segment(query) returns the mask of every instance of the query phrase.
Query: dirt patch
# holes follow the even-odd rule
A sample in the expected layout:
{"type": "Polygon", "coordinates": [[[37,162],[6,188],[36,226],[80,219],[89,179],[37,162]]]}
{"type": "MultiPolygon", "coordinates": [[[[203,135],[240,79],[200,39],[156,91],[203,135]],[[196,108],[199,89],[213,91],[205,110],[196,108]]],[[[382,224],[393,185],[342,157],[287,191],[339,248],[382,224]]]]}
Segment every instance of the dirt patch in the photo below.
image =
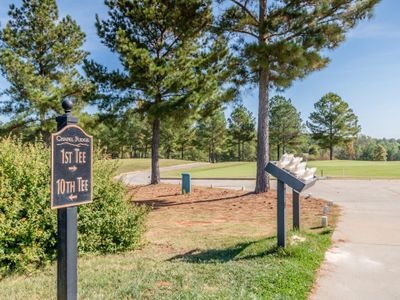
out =
{"type": "MultiPolygon", "coordinates": [[[[130,187],[134,203],[147,205],[152,208],[149,217],[146,237],[149,242],[164,246],[160,249],[174,252],[173,249],[181,251],[185,249],[202,248],[213,245],[213,246],[240,240],[249,240],[274,235],[276,230],[276,190],[261,194],[257,194],[240,191],[200,187],[194,187],[191,194],[182,195],[180,185],[160,184],[155,186],[150,185],[130,187]]],[[[316,228],[320,227],[323,208],[328,202],[311,197],[307,199],[301,197],[301,228],[316,228]]],[[[287,194],[287,221],[288,229],[292,228],[292,207],[291,194],[287,194]]],[[[329,214],[338,215],[338,208],[334,205],[330,210],[329,214]]]]}

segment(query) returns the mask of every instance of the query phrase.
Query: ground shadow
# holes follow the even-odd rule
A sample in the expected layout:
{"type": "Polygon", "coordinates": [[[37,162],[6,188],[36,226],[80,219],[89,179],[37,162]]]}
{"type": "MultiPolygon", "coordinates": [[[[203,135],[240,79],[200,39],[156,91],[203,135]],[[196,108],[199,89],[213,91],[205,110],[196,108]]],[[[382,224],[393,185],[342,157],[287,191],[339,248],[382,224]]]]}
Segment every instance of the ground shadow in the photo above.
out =
{"type": "Polygon", "coordinates": [[[321,226],[316,226],[308,228],[311,230],[317,231],[320,235],[324,235],[332,233],[332,228],[321,226]]]}
{"type": "MultiPolygon", "coordinates": [[[[249,195],[253,194],[253,192],[249,192],[244,194],[226,197],[215,198],[209,199],[202,199],[194,201],[187,200],[189,201],[187,202],[179,202],[166,199],[160,199],[134,200],[132,201],[133,203],[141,205],[147,205],[152,207],[155,209],[163,207],[178,206],[190,205],[202,203],[207,203],[221,201],[231,200],[240,198],[249,195]]],[[[161,196],[163,195],[157,197],[163,197],[172,196],[174,195],[161,196]]],[[[181,195],[177,195],[175,196],[179,196],[181,195]]]]}
{"type": "Polygon", "coordinates": [[[325,228],[322,226],[314,226],[309,228],[311,229],[309,230],[317,230],[325,228]]]}
{"type": "Polygon", "coordinates": [[[177,255],[167,260],[170,261],[181,261],[191,263],[213,263],[217,262],[222,263],[228,262],[234,260],[245,260],[259,258],[270,255],[274,255],[279,254],[280,250],[273,241],[277,239],[274,237],[269,237],[261,240],[247,242],[245,243],[240,243],[231,247],[226,248],[222,249],[210,249],[202,251],[198,249],[191,250],[183,254],[177,255]],[[258,243],[266,243],[266,249],[262,251],[246,254],[248,255],[241,255],[248,248],[258,243]]]}

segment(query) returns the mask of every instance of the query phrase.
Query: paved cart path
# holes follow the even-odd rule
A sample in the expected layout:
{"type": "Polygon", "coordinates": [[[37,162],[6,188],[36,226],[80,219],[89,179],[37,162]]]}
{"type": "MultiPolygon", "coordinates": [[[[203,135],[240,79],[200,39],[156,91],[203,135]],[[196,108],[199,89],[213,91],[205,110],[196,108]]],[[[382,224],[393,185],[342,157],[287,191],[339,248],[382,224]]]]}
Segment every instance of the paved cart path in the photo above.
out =
{"type": "MultiPolygon", "coordinates": [[[[118,178],[122,178],[125,183],[135,185],[150,184],[150,180],[151,172],[150,170],[145,170],[141,171],[137,171],[133,172],[125,173],[119,176],[116,177],[118,178]]],[[[159,172],[166,171],[182,169],[187,169],[205,166],[209,165],[209,163],[199,162],[195,163],[194,163],[178,165],[166,167],[161,167],[159,172]]]]}
{"type": "Polygon", "coordinates": [[[343,207],[343,211],[336,230],[333,235],[334,245],[332,249],[328,251],[317,282],[315,293],[309,298],[318,300],[343,299],[347,300],[358,299],[400,299],[400,180],[325,180],[317,183],[310,191],[316,196],[331,200],[343,207]]]}

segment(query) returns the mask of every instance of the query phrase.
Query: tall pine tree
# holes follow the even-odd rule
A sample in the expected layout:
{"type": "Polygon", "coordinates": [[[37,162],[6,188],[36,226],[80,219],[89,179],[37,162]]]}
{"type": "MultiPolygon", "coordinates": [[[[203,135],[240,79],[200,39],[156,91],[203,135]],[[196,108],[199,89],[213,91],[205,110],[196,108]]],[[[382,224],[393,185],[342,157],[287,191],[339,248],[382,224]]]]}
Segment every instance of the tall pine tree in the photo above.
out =
{"type": "Polygon", "coordinates": [[[235,144],[237,145],[237,158],[239,162],[244,159],[243,155],[245,143],[252,141],[255,137],[255,120],[251,112],[241,104],[236,106],[232,112],[228,121],[229,131],[235,144]]]}
{"type": "Polygon", "coordinates": [[[269,186],[268,178],[264,169],[269,157],[269,133],[268,126],[269,106],[268,95],[271,88],[281,89],[290,86],[293,80],[304,77],[311,72],[322,68],[327,65],[329,59],[322,54],[322,50],[335,48],[345,39],[345,33],[356,25],[358,21],[371,16],[373,8],[380,0],[269,0],[218,0],[222,5],[224,12],[219,15],[217,26],[220,30],[232,33],[238,37],[236,43],[231,39],[234,48],[242,62],[240,66],[244,82],[257,83],[259,90],[257,165],[256,193],[267,191],[269,186]]]}
{"type": "Polygon", "coordinates": [[[348,104],[337,95],[333,93],[328,93],[322,97],[319,101],[314,104],[315,111],[311,113],[307,125],[311,132],[313,138],[321,148],[330,150],[330,160],[333,160],[333,151],[335,146],[344,144],[354,140],[361,129],[358,123],[358,119],[348,104]]]}
{"type": "Polygon", "coordinates": [[[282,96],[273,96],[270,101],[270,117],[269,115],[270,140],[271,144],[276,145],[277,151],[277,159],[280,160],[280,155],[286,151],[288,146],[295,146],[301,144],[302,126],[302,121],[299,113],[293,105],[290,100],[282,96]]]}
{"type": "MultiPolygon", "coordinates": [[[[8,81],[10,85],[3,93],[4,100],[0,103],[0,113],[7,115],[11,120],[4,128],[7,132],[23,130],[27,127],[34,128],[33,134],[39,132],[46,136],[55,128],[54,116],[62,112],[61,103],[64,98],[73,97],[77,100],[78,104],[82,104],[82,95],[90,89],[91,84],[80,75],[77,68],[83,61],[88,53],[80,49],[84,42],[85,36],[75,21],[69,16],[59,19],[57,6],[55,0],[23,0],[21,7],[11,5],[9,11],[9,20],[0,32],[0,72],[8,81]]],[[[76,105],[77,110],[83,105],[76,105]]]]}
{"type": "Polygon", "coordinates": [[[222,102],[229,100],[234,94],[233,90],[225,90],[220,88],[231,73],[227,65],[228,51],[225,40],[218,38],[212,40],[206,31],[212,22],[211,0],[110,0],[105,2],[109,9],[107,20],[97,19],[96,25],[101,41],[119,56],[123,70],[110,71],[93,62],[86,63],[86,71],[97,84],[99,93],[95,97],[100,108],[112,111],[124,110],[131,107],[148,116],[152,123],[152,161],[151,184],[159,183],[160,179],[158,158],[159,156],[160,128],[162,121],[167,118],[183,119],[200,111],[204,113],[214,110],[222,102]]]}
{"type": "Polygon", "coordinates": [[[204,151],[208,152],[208,161],[212,163],[216,163],[224,150],[224,146],[226,141],[227,136],[226,121],[224,113],[222,110],[216,110],[214,113],[206,118],[201,119],[198,123],[196,127],[197,143],[198,147],[201,147],[204,151]]]}

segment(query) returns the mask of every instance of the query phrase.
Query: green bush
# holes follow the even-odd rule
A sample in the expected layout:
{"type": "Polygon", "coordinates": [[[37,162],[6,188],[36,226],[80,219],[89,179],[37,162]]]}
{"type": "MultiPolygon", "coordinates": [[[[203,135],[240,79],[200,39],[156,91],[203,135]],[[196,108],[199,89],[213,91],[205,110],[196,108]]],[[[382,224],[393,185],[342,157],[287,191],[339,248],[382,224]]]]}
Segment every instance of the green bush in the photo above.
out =
{"type": "MultiPolygon", "coordinates": [[[[2,274],[9,271],[30,271],[55,259],[56,253],[57,210],[50,209],[50,151],[43,143],[24,144],[18,140],[10,138],[0,140],[0,270],[2,274]]],[[[112,180],[116,166],[113,162],[96,158],[94,162],[93,184],[93,203],[80,206],[78,212],[78,248],[80,253],[90,252],[107,253],[135,249],[139,244],[141,235],[143,231],[146,208],[130,204],[123,183],[112,180]]]]}

